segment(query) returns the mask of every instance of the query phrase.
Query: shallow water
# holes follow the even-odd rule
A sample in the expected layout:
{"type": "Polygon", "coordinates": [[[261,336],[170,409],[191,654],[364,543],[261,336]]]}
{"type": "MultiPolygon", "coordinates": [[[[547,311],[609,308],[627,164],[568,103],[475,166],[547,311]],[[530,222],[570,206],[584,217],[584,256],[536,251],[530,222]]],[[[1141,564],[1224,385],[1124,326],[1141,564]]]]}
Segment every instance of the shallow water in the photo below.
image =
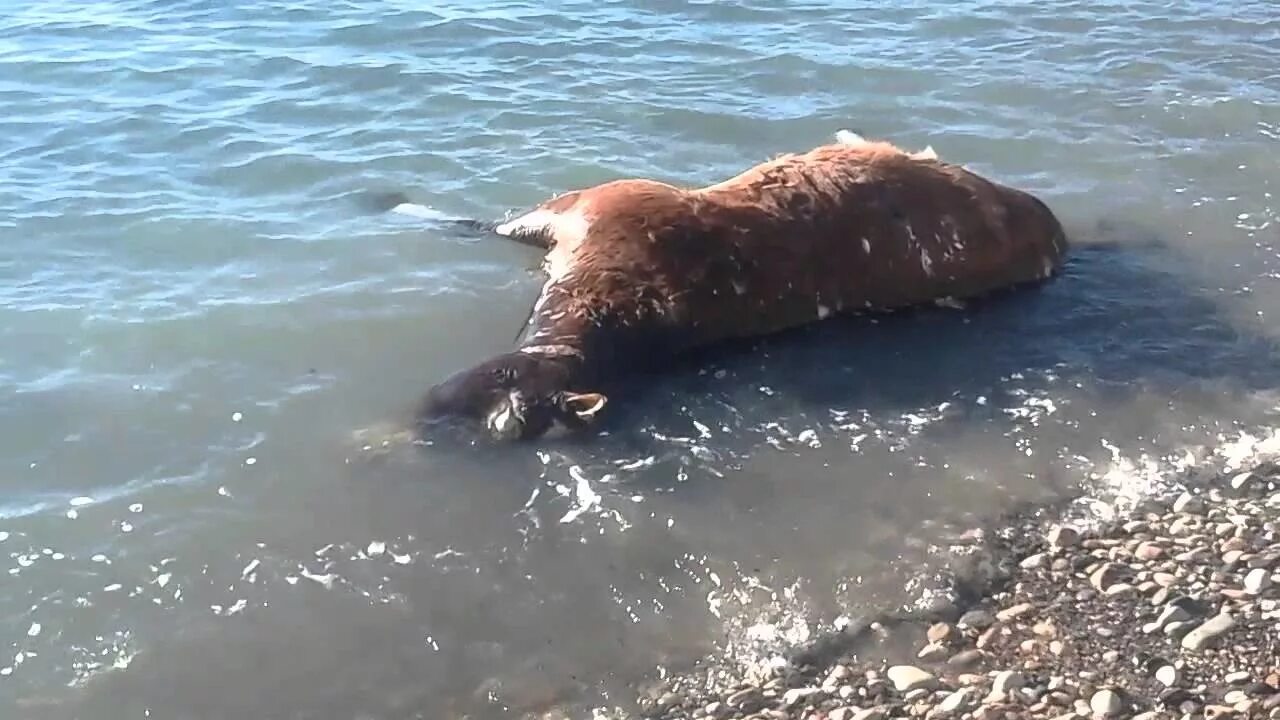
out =
{"type": "Polygon", "coordinates": [[[282,717],[317,718],[504,717],[556,707],[623,704],[659,668],[682,668],[717,647],[733,662],[753,662],[867,606],[916,603],[944,569],[932,549],[959,531],[1010,506],[1067,492],[1087,473],[1138,483],[1183,455],[1273,423],[1278,370],[1273,318],[1280,312],[1280,25],[1271,2],[1209,3],[774,3],[725,3],[310,3],[119,2],[11,7],[0,26],[0,540],[0,702],[24,717],[282,717]],[[396,191],[447,214],[491,219],[565,189],[632,174],[691,184],[715,181],[776,153],[810,148],[844,126],[922,148],[1043,196],[1066,223],[1078,247],[1063,278],[969,308],[840,321],[703,358],[640,386],[610,435],[591,442],[474,453],[370,447],[352,432],[402,420],[421,391],[448,372],[508,346],[540,284],[530,249],[449,231],[439,223],[375,212],[369,198],[396,191]]]}

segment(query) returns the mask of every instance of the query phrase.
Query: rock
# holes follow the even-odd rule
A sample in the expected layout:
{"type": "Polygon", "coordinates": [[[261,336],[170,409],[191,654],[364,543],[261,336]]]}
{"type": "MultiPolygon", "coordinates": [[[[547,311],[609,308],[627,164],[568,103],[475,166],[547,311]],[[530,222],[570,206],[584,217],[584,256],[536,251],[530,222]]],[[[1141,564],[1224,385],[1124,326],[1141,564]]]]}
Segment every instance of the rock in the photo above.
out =
{"type": "Polygon", "coordinates": [[[1235,716],[1235,709],[1229,706],[1217,705],[1207,705],[1203,711],[1205,720],[1221,720],[1235,716]]]}
{"type": "Polygon", "coordinates": [[[1117,597],[1126,595],[1135,594],[1136,590],[1133,585],[1126,583],[1116,583],[1107,588],[1104,594],[1108,597],[1117,597]]]}
{"type": "Polygon", "coordinates": [[[923,647],[917,654],[917,658],[929,662],[940,661],[945,658],[950,654],[950,650],[944,645],[940,643],[932,642],[923,647]]]}
{"type": "Polygon", "coordinates": [[[1164,549],[1158,545],[1151,542],[1143,542],[1134,550],[1134,555],[1137,559],[1149,562],[1161,558],[1165,553],[1164,549]]]}
{"type": "Polygon", "coordinates": [[[995,617],[988,612],[983,610],[972,610],[967,612],[958,620],[957,625],[961,628],[972,628],[978,630],[982,630],[988,628],[995,622],[995,617]]]}
{"type": "Polygon", "coordinates": [[[930,642],[937,643],[942,643],[951,639],[954,634],[954,629],[950,624],[943,622],[933,624],[929,627],[926,633],[927,638],[930,642]]]}
{"type": "Polygon", "coordinates": [[[1052,619],[1046,619],[1035,624],[1032,628],[1033,634],[1043,638],[1053,638],[1057,636],[1058,632],[1058,628],[1052,619]]]}
{"type": "Polygon", "coordinates": [[[981,634],[975,641],[975,646],[979,649],[985,649],[993,642],[1000,632],[1000,626],[993,625],[981,634]]]}
{"type": "Polygon", "coordinates": [[[1183,492],[1174,502],[1171,509],[1175,513],[1200,513],[1204,508],[1204,503],[1200,498],[1188,492],[1183,492]]]}
{"type": "Polygon", "coordinates": [[[843,700],[847,700],[853,696],[856,692],[852,685],[842,685],[837,692],[838,697],[843,700]]]}
{"type": "Polygon", "coordinates": [[[1197,622],[1193,620],[1189,621],[1173,622],[1168,624],[1164,629],[1164,633],[1166,636],[1176,640],[1181,640],[1197,626],[1197,622]]]}
{"type": "Polygon", "coordinates": [[[1089,702],[1089,707],[1093,715],[1100,718],[1113,717],[1119,714],[1124,709],[1124,703],[1121,697],[1115,690],[1105,689],[1097,692],[1092,696],[1089,702]]]}
{"type": "Polygon", "coordinates": [[[1252,472],[1246,471],[1238,474],[1232,477],[1229,484],[1232,489],[1238,491],[1245,491],[1258,478],[1252,472]]]}
{"type": "Polygon", "coordinates": [[[1048,558],[1047,553],[1042,552],[1031,555],[1023,559],[1019,564],[1020,568],[1027,570],[1032,570],[1044,567],[1047,563],[1048,558]]]}
{"type": "Polygon", "coordinates": [[[1157,711],[1149,711],[1133,716],[1132,720],[1158,720],[1163,716],[1157,711]]]}
{"type": "Polygon", "coordinates": [[[957,668],[967,668],[972,667],[980,663],[984,659],[984,654],[981,650],[975,649],[972,649],[960,652],[950,658],[947,662],[948,665],[957,668]]]}
{"type": "Polygon", "coordinates": [[[1234,706],[1249,699],[1248,694],[1241,690],[1233,690],[1226,693],[1223,697],[1224,702],[1230,705],[1234,706]]]}
{"type": "Polygon", "coordinates": [[[1166,606],[1156,620],[1143,626],[1143,632],[1147,634],[1158,632],[1166,628],[1169,624],[1177,622],[1183,622],[1192,619],[1192,615],[1182,605],[1170,603],[1166,606]]]}
{"type": "Polygon", "coordinates": [[[887,709],[883,707],[878,706],[859,711],[852,716],[851,720],[887,720],[889,716],[887,709]]]}
{"type": "Polygon", "coordinates": [[[751,704],[752,710],[745,711],[750,712],[754,710],[754,707],[762,698],[761,692],[760,688],[750,687],[734,693],[729,696],[725,701],[730,707],[737,708],[745,708],[751,704]]]}
{"type": "Polygon", "coordinates": [[[1113,664],[1119,660],[1120,655],[1119,651],[1113,650],[1109,650],[1103,654],[1102,659],[1105,664],[1113,664]]]}
{"type": "Polygon", "coordinates": [[[1104,592],[1111,586],[1119,582],[1127,573],[1123,567],[1115,563],[1106,562],[1089,576],[1090,584],[1099,592],[1104,592]]]}
{"type": "Polygon", "coordinates": [[[1179,583],[1177,576],[1166,572],[1154,572],[1151,577],[1152,581],[1164,588],[1171,587],[1179,583]]]}
{"type": "Polygon", "coordinates": [[[804,687],[800,688],[794,688],[786,691],[783,696],[783,705],[787,707],[794,706],[820,692],[820,688],[816,687],[804,687]]]}
{"type": "Polygon", "coordinates": [[[1047,539],[1050,545],[1057,549],[1063,549],[1072,547],[1078,544],[1080,539],[1080,534],[1078,530],[1073,527],[1064,525],[1052,527],[1047,535],[1047,539]]]}
{"type": "Polygon", "coordinates": [[[1223,679],[1227,684],[1234,685],[1238,685],[1246,683],[1252,678],[1252,673],[1245,671],[1237,671],[1225,675],[1223,679]]]}
{"type": "Polygon", "coordinates": [[[828,712],[826,717],[830,720],[852,720],[852,719],[857,711],[855,708],[845,706],[847,707],[839,707],[828,712]]]}
{"type": "Polygon", "coordinates": [[[1032,610],[1034,606],[1030,603],[1023,603],[1009,607],[996,613],[996,618],[1001,621],[1009,621],[1017,618],[1032,610]]]}
{"type": "Polygon", "coordinates": [[[1262,568],[1255,568],[1248,573],[1244,579],[1243,586],[1246,592],[1253,595],[1259,595],[1272,584],[1269,570],[1262,568]]]}
{"type": "Polygon", "coordinates": [[[1181,641],[1182,647],[1189,650],[1199,651],[1211,646],[1216,642],[1217,638],[1235,626],[1235,620],[1229,612],[1224,612],[1206,621],[1198,627],[1186,634],[1181,641]]]}
{"type": "Polygon", "coordinates": [[[1024,685],[1024,678],[1022,674],[1016,671],[1007,670],[998,673],[995,677],[992,687],[992,693],[1002,696],[1007,696],[1024,685]]]}
{"type": "Polygon", "coordinates": [[[1174,665],[1165,665],[1156,670],[1155,677],[1160,683],[1167,687],[1172,687],[1178,684],[1181,680],[1181,673],[1174,665]]]}
{"type": "Polygon", "coordinates": [[[1206,562],[1212,558],[1212,552],[1206,547],[1197,547],[1175,555],[1175,559],[1180,563],[1195,563],[1206,562]]]}
{"type": "Polygon", "coordinates": [[[971,687],[965,687],[948,694],[935,708],[936,713],[941,716],[950,716],[966,712],[976,704],[976,697],[977,691],[971,687]]]}
{"type": "Polygon", "coordinates": [[[916,667],[907,665],[897,665],[889,668],[886,675],[899,692],[906,693],[919,688],[932,688],[936,686],[937,680],[935,676],[928,672],[916,667]]]}
{"type": "Polygon", "coordinates": [[[1222,543],[1219,549],[1224,553],[1237,551],[1242,552],[1249,550],[1249,543],[1242,538],[1238,537],[1232,537],[1222,543]]]}

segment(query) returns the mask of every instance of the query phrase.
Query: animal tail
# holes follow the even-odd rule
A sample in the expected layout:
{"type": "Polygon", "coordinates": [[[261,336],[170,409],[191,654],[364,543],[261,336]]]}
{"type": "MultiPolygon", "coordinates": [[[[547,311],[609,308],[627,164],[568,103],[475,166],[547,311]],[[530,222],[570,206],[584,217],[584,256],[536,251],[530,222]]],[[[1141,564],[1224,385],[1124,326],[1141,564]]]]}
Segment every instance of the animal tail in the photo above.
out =
{"type": "Polygon", "coordinates": [[[432,220],[450,220],[455,219],[440,211],[421,204],[406,202],[402,202],[388,209],[389,212],[420,218],[432,220]]]}
{"type": "Polygon", "coordinates": [[[366,203],[373,212],[385,212],[443,223],[479,232],[493,232],[497,226],[497,222],[460,217],[444,212],[423,204],[412,202],[405,194],[397,192],[375,193],[366,197],[366,203]]]}

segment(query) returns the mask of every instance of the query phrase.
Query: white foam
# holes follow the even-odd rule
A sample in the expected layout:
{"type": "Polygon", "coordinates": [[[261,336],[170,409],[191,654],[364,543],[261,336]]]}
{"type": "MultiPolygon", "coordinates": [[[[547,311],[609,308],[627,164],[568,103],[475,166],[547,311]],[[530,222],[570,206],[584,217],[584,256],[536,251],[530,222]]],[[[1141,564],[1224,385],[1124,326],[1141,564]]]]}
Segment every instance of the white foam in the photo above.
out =
{"type": "Polygon", "coordinates": [[[591,509],[600,506],[602,496],[593,490],[589,481],[579,466],[575,465],[569,468],[570,475],[576,482],[574,494],[576,503],[574,507],[567,512],[561,517],[560,522],[565,523],[572,522],[591,509]]]}

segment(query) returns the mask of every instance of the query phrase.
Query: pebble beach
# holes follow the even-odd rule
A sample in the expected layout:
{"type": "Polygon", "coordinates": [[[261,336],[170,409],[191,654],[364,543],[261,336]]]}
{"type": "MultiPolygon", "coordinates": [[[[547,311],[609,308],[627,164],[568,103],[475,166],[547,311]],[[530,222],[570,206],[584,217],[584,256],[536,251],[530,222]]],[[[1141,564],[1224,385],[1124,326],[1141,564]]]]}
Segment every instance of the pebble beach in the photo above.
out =
{"type": "Polygon", "coordinates": [[[640,698],[645,717],[667,720],[887,720],[891,718],[1055,718],[1133,718],[1143,720],[1162,718],[1280,718],[1280,466],[1267,462],[1246,470],[1188,474],[1169,492],[1112,509],[1107,520],[1082,520],[1069,507],[1041,509],[1004,519],[1001,526],[967,533],[970,550],[957,561],[952,601],[921,611],[862,618],[781,663],[736,682],[694,674],[672,677],[640,698]],[[698,690],[711,685],[722,689],[711,694],[698,690]]]}

